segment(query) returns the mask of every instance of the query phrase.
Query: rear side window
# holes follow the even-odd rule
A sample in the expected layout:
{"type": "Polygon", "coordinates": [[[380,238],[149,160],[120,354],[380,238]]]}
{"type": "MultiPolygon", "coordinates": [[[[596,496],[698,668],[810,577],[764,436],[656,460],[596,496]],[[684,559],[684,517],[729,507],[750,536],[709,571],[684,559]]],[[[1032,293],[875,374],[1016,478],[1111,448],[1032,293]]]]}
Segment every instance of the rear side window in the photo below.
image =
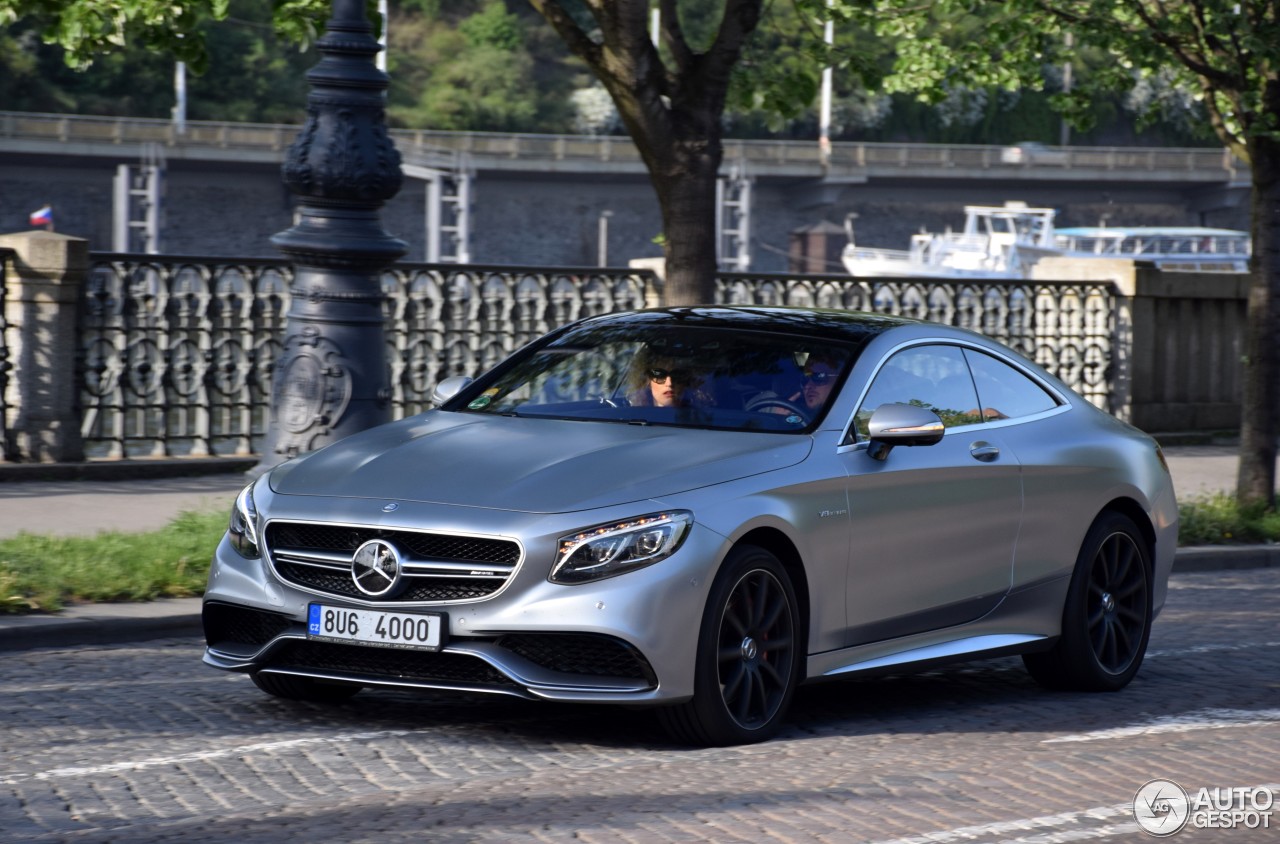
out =
{"type": "Polygon", "coordinates": [[[1012,366],[992,356],[966,348],[964,355],[970,366],[977,389],[984,421],[1021,418],[1050,410],[1059,405],[1058,400],[1030,378],[1012,366]]]}

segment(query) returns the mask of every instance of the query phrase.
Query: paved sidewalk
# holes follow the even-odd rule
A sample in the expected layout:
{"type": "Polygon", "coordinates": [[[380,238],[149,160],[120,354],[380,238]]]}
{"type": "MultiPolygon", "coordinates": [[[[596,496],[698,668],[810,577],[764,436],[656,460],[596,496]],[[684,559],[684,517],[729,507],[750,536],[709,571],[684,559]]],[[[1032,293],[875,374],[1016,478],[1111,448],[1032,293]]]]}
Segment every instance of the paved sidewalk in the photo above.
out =
{"type": "Polygon", "coordinates": [[[1235,490],[1238,468],[1238,450],[1235,446],[1213,445],[1194,445],[1190,446],[1168,446],[1163,449],[1175,484],[1175,490],[1179,500],[1198,495],[1235,490]]]}
{"type": "Polygon", "coordinates": [[[221,510],[228,513],[236,495],[249,481],[245,474],[238,472],[197,477],[129,480],[37,481],[0,482],[0,540],[24,532],[64,536],[91,536],[109,530],[132,532],[154,530],[164,526],[181,512],[221,510]]]}
{"type": "MultiPolygon", "coordinates": [[[[16,480],[0,471],[0,540],[24,531],[61,535],[92,535],[104,530],[138,531],[159,528],[183,510],[229,509],[235,495],[249,479],[240,472],[181,478],[64,481],[16,480]]],[[[0,616],[0,651],[135,640],[199,632],[199,598],[132,604],[98,604],[73,607],[53,616],[0,616]]],[[[1169,446],[1165,451],[1179,498],[1234,489],[1238,457],[1232,446],[1169,446]]],[[[1280,566],[1280,546],[1187,548],[1179,550],[1175,571],[1193,571],[1280,566]]]]}

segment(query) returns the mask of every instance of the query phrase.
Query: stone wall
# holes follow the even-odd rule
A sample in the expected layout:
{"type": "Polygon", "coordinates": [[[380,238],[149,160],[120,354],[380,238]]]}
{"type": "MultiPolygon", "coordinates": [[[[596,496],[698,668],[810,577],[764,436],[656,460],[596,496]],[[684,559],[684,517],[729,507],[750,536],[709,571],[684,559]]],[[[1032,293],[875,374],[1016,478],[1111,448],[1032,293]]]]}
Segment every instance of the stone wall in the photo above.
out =
{"type": "Polygon", "coordinates": [[[1148,432],[1223,431],[1239,429],[1242,391],[1241,364],[1250,276],[1234,274],[1161,272],[1150,264],[1129,260],[1052,258],[1039,261],[1034,270],[1037,279],[1110,281],[1116,284],[1121,295],[1116,382],[1117,405],[1127,409],[1121,417],[1148,432]]]}
{"type": "MultiPolygon", "coordinates": [[[[965,204],[1000,204],[1011,199],[1058,209],[1060,226],[1096,225],[1105,218],[1110,225],[1206,225],[1248,229],[1247,206],[1238,196],[1208,200],[1203,189],[1144,183],[1032,183],[1007,180],[942,182],[931,180],[828,185],[810,180],[763,178],[753,184],[751,271],[786,272],[790,232],[825,220],[840,226],[854,212],[857,242],[872,247],[905,249],[913,233],[960,228],[965,204]]],[[[609,264],[624,267],[630,259],[658,256],[662,222],[652,189],[644,176],[632,173],[577,174],[486,170],[479,173],[474,184],[472,262],[551,266],[594,266],[597,260],[599,217],[609,210],[609,264]]],[[[161,251],[168,254],[279,257],[269,238],[293,225],[293,199],[282,185],[278,165],[243,162],[200,162],[177,159],[167,162],[161,251]]],[[[112,187],[117,161],[77,156],[12,154],[0,162],[0,232],[24,229],[29,211],[52,203],[57,231],[90,240],[94,249],[111,249],[112,187]]],[[[407,260],[425,260],[424,182],[407,177],[400,193],[381,211],[384,228],[411,245],[407,260]]]]}

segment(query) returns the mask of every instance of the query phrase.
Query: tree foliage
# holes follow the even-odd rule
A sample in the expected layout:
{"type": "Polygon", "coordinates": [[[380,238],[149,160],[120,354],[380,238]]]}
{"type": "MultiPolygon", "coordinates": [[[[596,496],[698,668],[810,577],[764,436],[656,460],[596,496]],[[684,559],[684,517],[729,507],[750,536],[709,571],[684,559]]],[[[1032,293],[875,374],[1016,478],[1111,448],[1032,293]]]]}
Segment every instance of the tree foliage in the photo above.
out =
{"type": "MultiPolygon", "coordinates": [[[[315,62],[314,53],[295,50],[315,38],[328,8],[324,0],[271,4],[245,0],[183,4],[188,18],[198,20],[192,32],[145,30],[146,41],[134,32],[145,7],[127,2],[0,0],[0,22],[22,16],[0,31],[0,100],[7,109],[135,116],[166,116],[173,102],[168,63],[175,56],[169,45],[203,54],[205,75],[189,77],[189,115],[198,120],[296,121],[305,95],[304,71],[315,62]],[[116,4],[117,39],[101,41],[101,30],[72,23],[85,15],[98,22],[116,4]]],[[[877,33],[879,10],[865,8],[866,21],[836,5],[835,50],[827,52],[820,36],[826,0],[776,0],[763,4],[760,21],[733,70],[725,111],[728,136],[814,138],[817,134],[816,98],[822,67],[829,62],[836,68],[832,138],[839,140],[983,143],[1057,140],[1060,120],[1049,101],[1060,94],[1061,64],[1043,64],[1043,90],[1034,90],[1024,79],[1019,90],[1003,91],[960,78],[948,80],[939,95],[922,97],[904,78],[883,86],[901,56],[894,36],[877,33]]],[[[625,133],[625,129],[602,89],[526,0],[391,0],[389,118],[406,127],[485,131],[625,133]]],[[[1074,135],[1079,143],[1199,144],[1214,139],[1205,111],[1178,79],[1163,71],[1137,80],[1131,90],[1082,99],[1083,123],[1097,127],[1074,135]],[[1143,134],[1135,134],[1131,116],[1147,107],[1155,118],[1143,134]]],[[[714,35],[723,0],[682,0],[675,4],[685,35],[696,49],[705,49],[714,35]]],[[[1003,6],[977,4],[940,37],[963,41],[981,40],[988,15],[1001,16],[1003,6]]],[[[1070,56],[1078,79],[1115,62],[1098,49],[1077,44],[1070,56]]]]}
{"type": "MultiPolygon", "coordinates": [[[[89,67],[98,57],[135,45],[150,51],[165,53],[187,63],[195,73],[203,73],[208,67],[209,55],[201,27],[207,20],[223,20],[228,16],[231,0],[118,0],[0,0],[0,23],[12,23],[22,19],[36,21],[46,41],[63,47],[68,65],[79,68],[89,67]]],[[[275,31],[286,40],[303,44],[314,40],[329,8],[328,0],[272,0],[271,8],[275,31]]]]}
{"type": "MultiPolygon", "coordinates": [[[[11,110],[153,117],[168,117],[174,103],[173,56],[129,44],[96,56],[88,69],[79,68],[62,45],[41,43],[39,19],[26,18],[0,31],[0,101],[11,110]]],[[[202,19],[190,38],[202,41],[208,72],[202,76],[188,75],[188,116],[192,119],[270,122],[299,122],[306,96],[305,71],[317,62],[314,52],[283,43],[275,33],[268,10],[254,0],[231,0],[225,20],[202,19]]]]}
{"type": "Polygon", "coordinates": [[[545,50],[546,42],[555,35],[526,6],[521,16],[500,0],[457,1],[442,9],[438,3],[432,15],[412,6],[395,10],[389,28],[389,70],[392,78],[387,109],[393,122],[403,126],[455,130],[520,131],[565,131],[572,119],[571,95],[577,71],[563,56],[545,50]]]}
{"type": "MultiPolygon", "coordinates": [[[[1240,501],[1274,503],[1280,387],[1280,201],[1280,6],[1269,0],[973,0],[939,0],[924,6],[913,0],[833,0],[837,13],[896,40],[892,69],[883,82],[888,89],[911,90],[926,98],[939,98],[946,87],[960,82],[1007,87],[1034,86],[1043,65],[1062,62],[1077,50],[1094,50],[1106,57],[1072,90],[1058,93],[1056,103],[1078,124],[1088,121],[1086,106],[1100,93],[1131,89],[1143,80],[1190,92],[1201,103],[1216,137],[1251,167],[1253,270],[1242,359],[1243,383],[1240,468],[1237,492],[1240,501]],[[977,9],[985,24],[982,38],[953,38],[966,16],[977,9]]],[[[1150,107],[1158,107],[1160,98],[1148,98],[1150,107]]]]}

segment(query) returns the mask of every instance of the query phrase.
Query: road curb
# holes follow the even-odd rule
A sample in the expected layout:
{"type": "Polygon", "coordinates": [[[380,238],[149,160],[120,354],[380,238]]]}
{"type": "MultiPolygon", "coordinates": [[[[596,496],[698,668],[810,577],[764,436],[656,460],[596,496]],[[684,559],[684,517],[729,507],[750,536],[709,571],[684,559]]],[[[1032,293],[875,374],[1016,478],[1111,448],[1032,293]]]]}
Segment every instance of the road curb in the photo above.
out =
{"type": "Polygon", "coordinates": [[[69,608],[54,615],[24,615],[0,616],[0,651],[17,651],[50,647],[63,647],[143,641],[153,639],[198,634],[201,630],[200,598],[164,599],[151,602],[83,605],[69,608]]]}
{"type": "MultiPolygon", "coordinates": [[[[114,644],[199,634],[201,630],[201,598],[184,598],[140,603],[94,604],[71,607],[55,615],[0,615],[0,652],[52,647],[68,647],[99,644],[114,644]]],[[[1280,567],[1280,545],[1263,546],[1204,546],[1181,548],[1177,552],[1173,569],[1175,573],[1190,573],[1280,567]]]]}
{"type": "Polygon", "coordinates": [[[1280,566],[1280,545],[1251,545],[1247,546],[1191,546],[1177,549],[1173,568],[1173,572],[1204,572],[1239,569],[1271,568],[1280,566]]]}
{"type": "Polygon", "coordinates": [[[11,463],[0,460],[0,484],[8,482],[50,481],[109,481],[180,478],[229,473],[244,473],[255,467],[259,461],[258,456],[227,456],[229,457],[182,458],[97,459],[79,463],[11,463]]]}

